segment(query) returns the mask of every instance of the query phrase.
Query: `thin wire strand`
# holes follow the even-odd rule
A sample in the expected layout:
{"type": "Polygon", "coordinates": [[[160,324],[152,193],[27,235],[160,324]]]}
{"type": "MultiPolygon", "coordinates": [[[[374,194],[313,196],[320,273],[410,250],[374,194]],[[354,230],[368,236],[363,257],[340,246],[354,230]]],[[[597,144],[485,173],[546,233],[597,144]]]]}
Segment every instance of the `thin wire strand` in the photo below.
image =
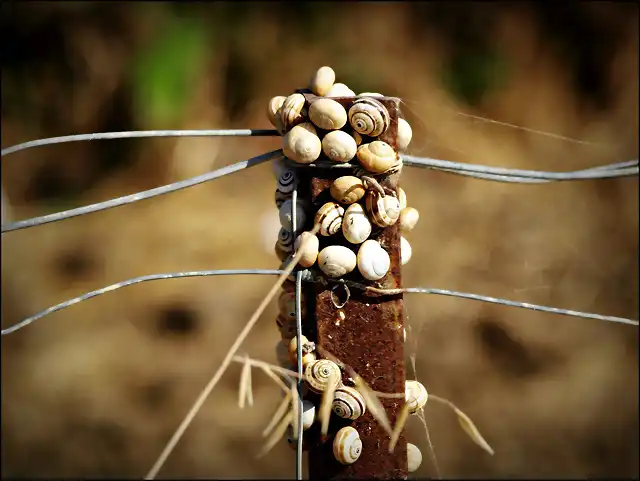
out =
{"type": "MultiPolygon", "coordinates": [[[[39,319],[70,306],[97,296],[125,287],[147,281],[176,278],[216,276],[223,275],[281,275],[284,270],[250,269],[241,270],[207,270],[147,275],[130,279],[95,290],[55,305],[6,328],[1,331],[2,336],[10,334],[29,325],[39,319]]],[[[400,293],[420,293],[449,296],[463,298],[550,313],[620,323],[635,326],[639,326],[639,321],[630,319],[551,307],[474,294],[442,289],[437,289],[422,287],[412,287],[414,288],[394,289],[387,290],[391,296],[400,293]]],[[[303,282],[319,282],[317,278],[312,275],[306,275],[308,271],[298,271],[303,282]]],[[[362,284],[350,283],[350,288],[359,288],[366,291],[368,287],[362,284]]],[[[378,290],[377,293],[384,293],[386,290],[378,290]]]]}
{"type": "Polygon", "coordinates": [[[84,141],[136,138],[167,137],[197,137],[220,136],[280,136],[277,130],[269,129],[214,129],[210,130],[163,130],[108,132],[70,135],[40,139],[26,142],[5,148],[1,150],[1,157],[20,151],[32,148],[62,143],[84,141]]]}
{"type": "Polygon", "coordinates": [[[281,157],[281,150],[275,150],[250,159],[232,164],[205,174],[133,194],[116,198],[82,207],[10,223],[2,224],[2,233],[42,225],[47,223],[59,221],[128,204],[173,192],[223,177],[277,158],[281,157]]]}

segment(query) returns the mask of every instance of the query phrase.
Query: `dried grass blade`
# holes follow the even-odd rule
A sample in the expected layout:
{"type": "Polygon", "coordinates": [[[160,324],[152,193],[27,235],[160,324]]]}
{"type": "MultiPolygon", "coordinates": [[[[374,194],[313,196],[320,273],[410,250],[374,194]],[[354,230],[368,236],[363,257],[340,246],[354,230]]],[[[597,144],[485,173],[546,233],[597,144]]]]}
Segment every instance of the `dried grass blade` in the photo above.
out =
{"type": "Polygon", "coordinates": [[[246,356],[241,372],[239,390],[238,405],[240,409],[244,409],[245,405],[245,401],[248,397],[248,393],[251,389],[250,382],[250,373],[251,367],[248,361],[248,356],[246,356]]]}
{"type": "Polygon", "coordinates": [[[491,455],[494,455],[494,451],[491,447],[483,437],[475,425],[469,417],[463,412],[456,407],[452,405],[452,407],[457,416],[458,421],[462,428],[468,435],[472,440],[491,455]]]}
{"type": "Polygon", "coordinates": [[[392,437],[393,431],[384,407],[380,401],[375,395],[373,391],[363,379],[358,375],[354,376],[352,376],[355,384],[355,388],[358,390],[365,400],[367,408],[375,419],[383,428],[388,435],[392,437]]]}
{"type": "Polygon", "coordinates": [[[335,392],[338,382],[337,376],[339,376],[336,372],[332,371],[330,375],[328,387],[323,393],[320,407],[318,415],[319,419],[321,422],[321,432],[322,436],[327,436],[329,424],[335,392]]]}
{"type": "Polygon", "coordinates": [[[273,379],[276,384],[283,390],[283,392],[287,393],[290,391],[289,390],[280,377],[273,373],[273,371],[266,366],[268,365],[260,365],[260,368],[272,379],[273,379]]]}
{"type": "Polygon", "coordinates": [[[393,430],[389,444],[389,453],[393,453],[396,445],[403,430],[406,424],[409,414],[409,404],[405,402],[402,407],[400,411],[393,430]]]}
{"type": "Polygon", "coordinates": [[[288,407],[291,400],[291,394],[288,390],[283,399],[277,409],[271,421],[264,430],[262,434],[263,437],[267,437],[273,430],[277,424],[277,422],[284,417],[288,407]]]}
{"type": "Polygon", "coordinates": [[[273,432],[269,437],[266,442],[261,451],[258,453],[257,458],[259,458],[263,456],[272,449],[279,440],[282,439],[286,432],[287,428],[293,419],[293,415],[292,411],[288,411],[290,412],[284,416],[273,432]]]}
{"type": "Polygon", "coordinates": [[[254,403],[253,393],[252,386],[252,377],[251,366],[249,362],[249,358],[247,354],[246,361],[246,365],[248,366],[247,373],[248,371],[247,378],[247,402],[249,406],[253,407],[254,403]]]}

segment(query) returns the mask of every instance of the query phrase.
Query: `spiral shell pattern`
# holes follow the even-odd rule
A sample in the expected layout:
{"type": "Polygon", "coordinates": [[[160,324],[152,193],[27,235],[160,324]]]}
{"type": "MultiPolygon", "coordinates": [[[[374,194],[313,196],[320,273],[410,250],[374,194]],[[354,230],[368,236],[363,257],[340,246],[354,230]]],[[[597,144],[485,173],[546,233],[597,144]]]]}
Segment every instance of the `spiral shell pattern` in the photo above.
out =
{"type": "Polygon", "coordinates": [[[283,203],[287,200],[291,199],[292,195],[289,193],[284,193],[277,189],[276,188],[274,195],[275,204],[278,209],[280,209],[283,203]]]}
{"type": "Polygon", "coordinates": [[[281,227],[278,236],[277,245],[283,252],[290,253],[293,251],[294,235],[293,233],[281,227]]]}
{"type": "Polygon", "coordinates": [[[389,126],[390,120],[389,113],[382,103],[370,97],[365,97],[355,101],[349,110],[348,115],[349,122],[355,131],[362,135],[366,135],[372,137],[377,137],[385,132],[389,126]]]}
{"type": "Polygon", "coordinates": [[[409,406],[409,412],[413,414],[422,408],[426,403],[428,399],[428,393],[425,387],[420,382],[413,380],[407,380],[405,384],[405,398],[406,402],[409,406]]]}
{"type": "Polygon", "coordinates": [[[320,229],[319,233],[323,236],[330,236],[336,233],[341,229],[344,212],[344,208],[334,202],[327,202],[319,209],[315,217],[314,222],[320,224],[320,229]]]}
{"type": "Polygon", "coordinates": [[[290,170],[285,170],[279,178],[277,184],[277,189],[285,194],[290,194],[294,189],[296,181],[294,172],[290,170]]]}
{"type": "Polygon", "coordinates": [[[353,464],[360,457],[362,450],[362,441],[356,429],[350,426],[346,426],[339,430],[333,442],[333,452],[334,456],[341,464],[346,465],[353,464]]]}
{"type": "Polygon", "coordinates": [[[304,113],[305,99],[303,95],[299,93],[294,93],[285,99],[280,109],[281,121],[284,130],[288,130],[292,127],[304,121],[304,113]]]}
{"type": "Polygon", "coordinates": [[[304,378],[310,390],[319,394],[323,393],[329,386],[332,373],[336,373],[337,377],[334,377],[334,387],[337,387],[341,382],[341,372],[339,366],[330,360],[322,359],[307,364],[305,368],[304,378]]]}
{"type": "Polygon", "coordinates": [[[397,221],[400,215],[400,203],[398,199],[389,195],[382,196],[379,192],[370,189],[365,196],[365,202],[366,208],[370,215],[373,222],[380,227],[388,227],[394,225],[397,221]]]}
{"type": "Polygon", "coordinates": [[[365,401],[361,394],[354,388],[347,386],[343,386],[336,389],[332,406],[333,412],[338,416],[345,419],[355,420],[364,414],[366,410],[366,406],[365,401]]]}

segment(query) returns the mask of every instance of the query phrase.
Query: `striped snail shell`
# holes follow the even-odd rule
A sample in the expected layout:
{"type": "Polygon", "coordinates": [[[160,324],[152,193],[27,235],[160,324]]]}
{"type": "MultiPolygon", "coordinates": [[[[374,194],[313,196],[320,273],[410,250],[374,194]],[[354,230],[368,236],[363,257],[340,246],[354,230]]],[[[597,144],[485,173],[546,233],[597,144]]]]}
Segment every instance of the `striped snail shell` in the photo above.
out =
{"type": "Polygon", "coordinates": [[[333,443],[333,452],[335,459],[344,465],[349,465],[354,463],[360,457],[362,450],[362,441],[356,429],[350,426],[347,426],[340,429],[337,433],[333,443]]]}
{"type": "Polygon", "coordinates": [[[293,233],[281,227],[278,235],[277,246],[283,251],[289,253],[293,252],[294,235],[293,233]]]}
{"type": "Polygon", "coordinates": [[[352,204],[360,200],[365,194],[366,190],[362,180],[355,176],[341,176],[334,180],[330,188],[330,194],[333,199],[342,204],[352,204]]]}
{"type": "Polygon", "coordinates": [[[296,180],[294,172],[290,170],[287,170],[282,173],[282,175],[278,178],[277,187],[278,190],[285,194],[289,194],[293,191],[296,184],[296,180]]]}
{"type": "Polygon", "coordinates": [[[408,122],[402,118],[398,118],[397,137],[397,143],[399,152],[404,152],[407,148],[412,138],[412,130],[408,122]]]}
{"type": "Polygon", "coordinates": [[[396,153],[390,145],[382,141],[374,141],[367,144],[361,144],[358,148],[356,154],[358,160],[365,170],[375,173],[383,173],[391,169],[401,163],[396,153]]]}
{"type": "Polygon", "coordinates": [[[324,66],[319,68],[313,77],[310,82],[310,88],[315,95],[322,96],[326,95],[334,84],[336,76],[334,70],[330,67],[324,66]]]}
{"type": "Polygon", "coordinates": [[[317,211],[314,222],[320,224],[320,228],[319,233],[323,236],[330,236],[338,232],[342,225],[342,220],[344,213],[344,208],[334,202],[327,202],[317,211]]]}
{"type": "MultiPolygon", "coordinates": [[[[302,365],[305,366],[311,362],[313,362],[317,359],[314,352],[315,348],[315,344],[309,341],[305,336],[301,336],[302,349],[302,365]]],[[[289,348],[289,354],[292,365],[297,365],[297,337],[294,336],[290,341],[289,348]]]]}
{"type": "Polygon", "coordinates": [[[341,104],[334,100],[329,98],[322,98],[316,100],[310,104],[308,111],[309,118],[314,125],[324,130],[334,130],[342,128],[347,123],[347,113],[345,109],[341,104]]]}
{"type": "Polygon", "coordinates": [[[282,205],[285,201],[290,199],[292,198],[292,194],[288,193],[284,193],[277,189],[276,189],[274,194],[274,198],[275,202],[277,208],[280,209],[282,205]]]}
{"type": "Polygon", "coordinates": [[[425,387],[420,382],[413,380],[407,380],[405,386],[405,398],[406,402],[409,406],[409,412],[413,414],[422,408],[426,403],[428,399],[428,393],[425,387]]]}
{"type": "Polygon", "coordinates": [[[332,409],[335,414],[340,417],[346,419],[354,420],[361,416],[365,413],[366,409],[365,401],[361,394],[354,388],[347,386],[342,386],[336,389],[332,405],[332,409]]]}
{"type": "Polygon", "coordinates": [[[304,122],[305,113],[304,110],[306,99],[301,93],[295,93],[285,98],[280,108],[280,115],[282,126],[286,132],[294,126],[304,122]]]}
{"type": "Polygon", "coordinates": [[[362,135],[366,135],[372,137],[377,137],[385,132],[389,126],[390,120],[389,114],[385,106],[378,101],[370,97],[363,97],[355,101],[349,110],[348,116],[349,122],[355,131],[362,135]]]}
{"type": "Polygon", "coordinates": [[[374,240],[366,240],[361,246],[357,255],[357,267],[362,276],[369,280],[380,280],[386,275],[390,268],[391,263],[389,254],[382,247],[378,241],[374,240]]]}
{"type": "Polygon", "coordinates": [[[391,195],[382,195],[378,192],[374,190],[368,190],[365,196],[365,205],[373,223],[380,227],[387,227],[395,224],[399,218],[400,212],[400,205],[399,200],[391,195]]]}
{"type": "Polygon", "coordinates": [[[337,376],[334,377],[334,388],[339,386],[341,383],[341,371],[339,366],[335,363],[326,359],[320,359],[306,364],[304,374],[304,378],[311,391],[320,394],[327,390],[333,373],[337,376]]]}
{"type": "Polygon", "coordinates": [[[305,246],[298,263],[301,266],[307,268],[313,266],[317,259],[319,251],[319,240],[317,236],[312,234],[309,232],[302,232],[296,239],[294,242],[294,248],[297,253],[303,242],[305,242],[305,246]]]}
{"type": "Polygon", "coordinates": [[[286,97],[282,96],[278,96],[271,98],[268,104],[267,111],[267,116],[271,124],[275,127],[276,125],[276,120],[275,120],[277,112],[279,111],[285,101],[286,97]]]}
{"type": "Polygon", "coordinates": [[[421,464],[422,460],[422,455],[420,449],[415,445],[411,443],[407,443],[407,456],[408,472],[411,473],[417,471],[421,464]]]}

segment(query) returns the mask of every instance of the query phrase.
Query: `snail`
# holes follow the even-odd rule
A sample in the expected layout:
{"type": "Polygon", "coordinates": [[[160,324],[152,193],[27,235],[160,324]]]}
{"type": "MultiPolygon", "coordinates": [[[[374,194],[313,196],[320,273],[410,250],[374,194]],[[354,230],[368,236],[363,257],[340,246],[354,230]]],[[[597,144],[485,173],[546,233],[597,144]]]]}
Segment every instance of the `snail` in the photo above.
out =
{"type": "Polygon", "coordinates": [[[295,318],[293,319],[287,317],[280,314],[276,317],[276,324],[283,340],[289,340],[293,338],[297,335],[297,327],[295,318]]]}
{"type": "Polygon", "coordinates": [[[335,202],[327,202],[318,210],[315,216],[314,223],[320,224],[320,228],[319,233],[323,236],[329,236],[335,234],[340,230],[345,209],[335,202]]]}
{"type": "Polygon", "coordinates": [[[385,106],[378,101],[372,98],[364,97],[366,98],[360,98],[353,103],[348,113],[348,120],[353,129],[360,134],[372,137],[377,137],[385,132],[389,126],[390,120],[389,114],[385,106]]]}
{"type": "Polygon", "coordinates": [[[303,430],[308,430],[313,424],[315,420],[316,409],[314,405],[311,401],[307,400],[303,400],[302,405],[302,424],[303,430]]]}
{"type": "Polygon", "coordinates": [[[336,389],[332,406],[333,412],[338,416],[345,419],[354,420],[358,418],[364,414],[366,410],[366,406],[365,401],[361,394],[354,388],[347,386],[342,386],[336,389]]]}
{"type": "Polygon", "coordinates": [[[407,207],[407,199],[405,191],[401,188],[398,188],[397,193],[397,197],[399,201],[400,205],[400,210],[401,210],[407,207]]]}
{"type": "Polygon", "coordinates": [[[384,95],[379,93],[368,92],[364,92],[357,95],[357,97],[384,97],[384,95]]]}
{"type": "Polygon", "coordinates": [[[358,146],[361,145],[361,144],[363,140],[362,136],[357,132],[355,131],[352,132],[351,133],[352,138],[353,137],[356,142],[357,147],[358,146]]]}
{"type": "MultiPolygon", "coordinates": [[[[314,352],[315,348],[315,344],[309,341],[305,336],[301,336],[302,346],[302,363],[303,367],[310,363],[315,361],[316,357],[314,352]]],[[[292,337],[289,344],[289,354],[292,365],[297,365],[297,337],[292,337]]]]}
{"type": "Polygon", "coordinates": [[[382,141],[374,141],[367,144],[361,144],[357,150],[356,155],[362,167],[371,172],[376,173],[383,173],[397,166],[400,162],[397,154],[390,145],[382,141]]]}
{"type": "Polygon", "coordinates": [[[334,100],[329,98],[320,98],[311,103],[308,110],[308,116],[312,123],[323,130],[333,130],[340,129],[347,123],[347,113],[345,109],[341,104],[334,100]]]}
{"type": "Polygon", "coordinates": [[[283,251],[289,253],[293,252],[294,235],[293,233],[281,227],[278,235],[277,246],[283,251]]]}
{"type": "Polygon", "coordinates": [[[357,267],[362,276],[369,280],[380,280],[386,275],[390,267],[390,256],[378,242],[374,240],[366,240],[361,246],[357,255],[357,267]]]}
{"type": "Polygon", "coordinates": [[[276,345],[275,351],[276,353],[276,357],[278,364],[282,367],[287,368],[291,367],[290,358],[288,348],[289,341],[281,340],[276,345]]]}
{"type": "Polygon", "coordinates": [[[372,226],[362,206],[357,203],[352,203],[345,211],[342,223],[342,231],[346,240],[353,244],[360,244],[366,241],[372,230],[372,226]]]}
{"type": "Polygon", "coordinates": [[[305,103],[306,101],[304,95],[299,93],[295,93],[285,98],[280,108],[280,114],[281,124],[285,131],[289,130],[294,126],[303,122],[305,117],[305,103]]]}
{"type": "Polygon", "coordinates": [[[334,70],[330,67],[324,66],[319,68],[313,77],[310,82],[310,88],[315,95],[321,96],[325,96],[329,91],[334,84],[336,76],[334,70]]]}
{"type": "Polygon", "coordinates": [[[409,411],[412,415],[422,408],[426,403],[428,399],[428,393],[425,387],[420,382],[413,380],[407,380],[405,384],[405,399],[409,407],[409,411]]]}
{"type": "Polygon", "coordinates": [[[304,372],[304,379],[310,390],[318,394],[321,394],[329,388],[331,381],[333,382],[333,388],[337,388],[341,383],[341,370],[337,364],[327,359],[321,359],[307,363],[304,372]]]}
{"type": "MultiPolygon", "coordinates": [[[[293,203],[292,199],[286,199],[282,204],[279,210],[279,217],[281,225],[284,229],[289,231],[293,231],[292,222],[293,224],[292,211],[293,203]]],[[[306,220],[306,214],[304,209],[301,203],[297,202],[296,209],[296,216],[297,230],[300,230],[304,224],[306,220]]]]}
{"type": "Polygon", "coordinates": [[[354,97],[356,94],[343,83],[334,83],[332,87],[326,92],[325,97],[354,97]]]}
{"type": "Polygon", "coordinates": [[[271,99],[268,104],[267,111],[267,116],[270,122],[274,127],[277,126],[275,118],[278,111],[282,106],[286,98],[287,97],[281,96],[276,96],[271,99]]]}
{"type": "Polygon", "coordinates": [[[298,163],[308,164],[316,160],[320,155],[322,149],[322,145],[320,140],[316,133],[315,127],[310,123],[306,122],[295,126],[283,136],[283,152],[286,157],[298,163]]]}
{"type": "Polygon", "coordinates": [[[377,191],[372,189],[367,191],[365,198],[365,202],[366,208],[371,217],[373,223],[380,227],[387,227],[396,223],[400,214],[400,205],[398,199],[390,195],[382,195],[377,191]]]}
{"type": "Polygon", "coordinates": [[[285,170],[278,179],[277,186],[278,190],[285,194],[289,194],[293,191],[296,184],[296,180],[294,172],[291,170],[285,170]]]}
{"type": "Polygon", "coordinates": [[[360,200],[364,195],[366,190],[364,184],[358,177],[352,176],[342,176],[334,180],[330,188],[330,194],[333,199],[342,204],[352,204],[360,200]]]}
{"type": "Polygon", "coordinates": [[[422,460],[422,456],[421,452],[417,446],[411,443],[407,443],[407,458],[408,472],[411,473],[417,471],[421,464],[422,460]]]}
{"type": "Polygon", "coordinates": [[[276,112],[275,117],[275,127],[277,131],[280,135],[284,135],[286,131],[286,130],[282,122],[282,114],[281,116],[282,111],[282,107],[276,112]]]}
{"type": "Polygon", "coordinates": [[[277,189],[276,188],[274,195],[275,204],[278,209],[280,209],[283,203],[287,200],[292,198],[292,196],[293,195],[284,193],[277,189]]]}
{"type": "Polygon", "coordinates": [[[406,264],[410,261],[412,254],[412,250],[411,246],[407,240],[407,239],[402,236],[401,236],[400,240],[401,260],[401,265],[405,265],[406,264]]]}
{"type": "Polygon", "coordinates": [[[329,159],[336,162],[347,162],[355,157],[357,149],[357,143],[353,136],[341,130],[335,130],[326,134],[322,140],[322,150],[329,159]]]}
{"type": "Polygon", "coordinates": [[[407,148],[412,138],[412,130],[408,122],[402,118],[398,118],[397,135],[397,144],[399,152],[404,152],[407,148]]]}
{"type": "Polygon", "coordinates": [[[344,465],[353,464],[360,457],[362,450],[362,441],[356,429],[350,426],[347,426],[340,429],[337,433],[333,442],[333,452],[335,459],[344,465]]]}
{"type": "Polygon", "coordinates": [[[408,232],[412,230],[418,222],[419,218],[419,213],[417,209],[410,207],[406,207],[401,210],[398,222],[401,232],[408,232]]]}
{"type": "Polygon", "coordinates": [[[319,249],[319,238],[309,232],[302,232],[296,239],[294,242],[294,248],[297,253],[304,240],[308,239],[304,248],[304,251],[300,257],[299,264],[303,267],[307,268],[312,266],[317,260],[319,249]]]}
{"type": "Polygon", "coordinates": [[[317,261],[319,267],[327,276],[336,278],[344,276],[355,269],[357,262],[356,254],[350,249],[346,247],[337,245],[332,245],[326,247],[319,252],[317,261]]]}
{"type": "MultiPolygon", "coordinates": [[[[283,290],[280,294],[277,302],[278,306],[279,314],[287,319],[296,320],[295,309],[295,290],[283,290]]],[[[304,318],[306,311],[306,307],[303,299],[301,299],[301,313],[304,318]]]]}

